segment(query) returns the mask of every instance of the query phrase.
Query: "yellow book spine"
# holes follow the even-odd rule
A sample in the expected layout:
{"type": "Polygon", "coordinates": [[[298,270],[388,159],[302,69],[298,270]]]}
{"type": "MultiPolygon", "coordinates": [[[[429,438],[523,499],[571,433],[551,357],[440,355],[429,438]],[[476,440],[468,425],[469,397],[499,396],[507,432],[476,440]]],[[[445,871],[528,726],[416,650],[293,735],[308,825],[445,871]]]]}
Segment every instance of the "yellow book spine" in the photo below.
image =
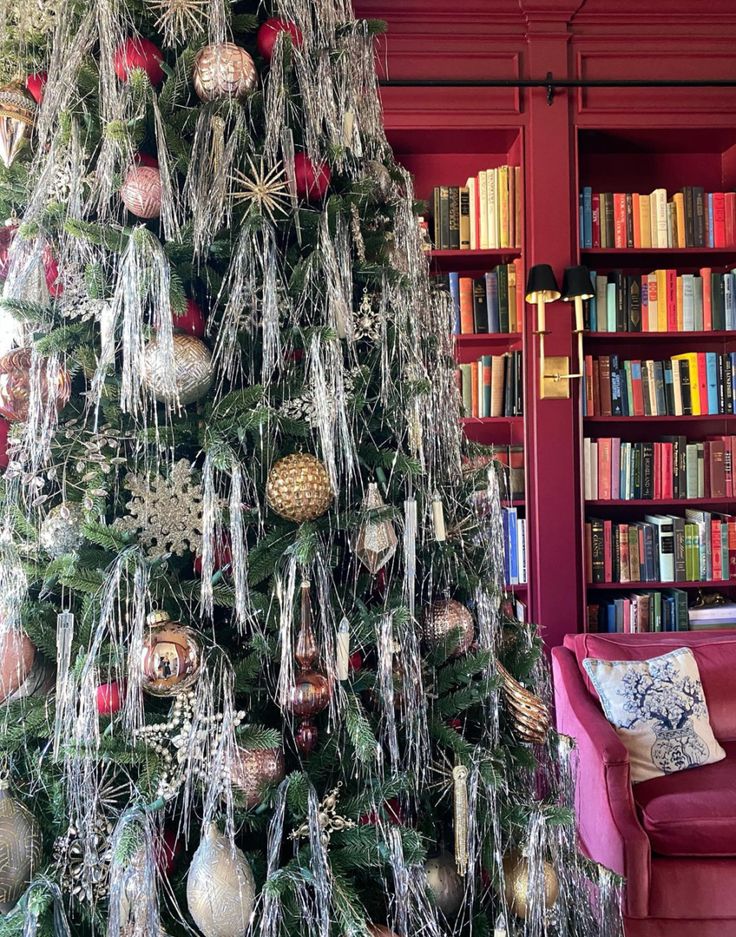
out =
{"type": "Polygon", "coordinates": [[[500,210],[499,229],[499,244],[501,248],[508,248],[510,245],[509,204],[508,166],[501,166],[498,171],[498,182],[500,210]]]}
{"type": "Polygon", "coordinates": [[[478,173],[478,179],[480,226],[480,249],[485,250],[490,248],[487,202],[488,200],[488,186],[487,171],[483,170],[478,173]]]}
{"type": "Polygon", "coordinates": [[[702,415],[701,407],[698,368],[697,353],[689,352],[673,356],[673,360],[679,360],[686,361],[688,365],[690,381],[691,409],[693,415],[702,415]]]}
{"type": "Polygon", "coordinates": [[[658,303],[657,316],[657,331],[663,332],[667,332],[667,293],[666,270],[656,270],[658,303]]]}
{"type": "Polygon", "coordinates": [[[678,192],[673,195],[673,199],[675,206],[677,230],[677,247],[682,248],[686,247],[685,230],[685,215],[684,196],[682,192],[678,192]]]}
{"type": "Polygon", "coordinates": [[[652,248],[651,235],[651,219],[650,196],[642,193],[639,200],[640,215],[641,243],[641,248],[652,248]]]}

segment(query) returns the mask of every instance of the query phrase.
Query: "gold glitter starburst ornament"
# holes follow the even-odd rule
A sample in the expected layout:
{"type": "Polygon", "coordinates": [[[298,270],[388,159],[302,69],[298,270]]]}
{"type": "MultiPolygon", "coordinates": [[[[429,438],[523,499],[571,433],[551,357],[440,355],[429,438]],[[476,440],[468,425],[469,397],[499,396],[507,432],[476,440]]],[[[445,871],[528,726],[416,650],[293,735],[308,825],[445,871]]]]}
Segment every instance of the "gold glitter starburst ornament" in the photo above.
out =
{"type": "Polygon", "coordinates": [[[153,11],[158,17],[156,24],[157,29],[163,34],[165,44],[171,46],[191,39],[203,33],[205,29],[206,15],[210,0],[149,0],[149,4],[153,11]]]}
{"type": "Polygon", "coordinates": [[[231,178],[234,186],[232,196],[235,203],[246,203],[249,212],[256,210],[274,222],[276,213],[286,214],[288,207],[289,196],[285,170],[280,163],[269,169],[265,168],[263,158],[258,166],[249,158],[249,176],[236,169],[231,178]]]}

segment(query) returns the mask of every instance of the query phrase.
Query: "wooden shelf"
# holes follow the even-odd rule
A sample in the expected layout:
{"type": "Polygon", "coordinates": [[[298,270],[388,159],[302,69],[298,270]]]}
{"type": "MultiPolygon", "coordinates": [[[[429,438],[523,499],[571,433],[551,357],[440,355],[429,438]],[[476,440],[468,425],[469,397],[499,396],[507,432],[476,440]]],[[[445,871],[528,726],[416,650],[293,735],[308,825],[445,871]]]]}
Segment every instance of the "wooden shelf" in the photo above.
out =
{"type": "Polygon", "coordinates": [[[681,589],[724,588],[736,586],[736,580],[721,580],[693,582],[689,581],[665,582],[651,581],[591,583],[587,583],[587,589],[597,591],[655,589],[677,588],[681,589]]]}
{"type": "Polygon", "coordinates": [[[602,342],[613,341],[617,343],[624,342],[642,342],[682,341],[686,342],[719,341],[736,341],[736,331],[730,330],[711,331],[639,332],[584,332],[584,342],[602,342]]]}
{"type": "Polygon", "coordinates": [[[699,415],[685,415],[679,416],[669,415],[647,416],[606,416],[600,415],[583,417],[585,425],[605,424],[648,423],[658,424],[675,423],[689,423],[733,422],[736,418],[736,414],[703,414],[699,415]]]}
{"type": "Polygon", "coordinates": [[[518,499],[510,500],[502,499],[501,502],[502,507],[525,507],[526,503],[525,499],[518,499]]]}
{"type": "Polygon", "coordinates": [[[521,250],[517,248],[502,248],[500,249],[476,250],[438,250],[434,249],[429,252],[433,264],[448,272],[455,270],[475,269],[482,265],[487,264],[489,269],[500,264],[513,260],[521,256],[521,250]]]}
{"type": "Polygon", "coordinates": [[[482,426],[503,425],[519,425],[523,424],[524,416],[504,417],[463,417],[460,422],[464,425],[478,425],[482,426]]]}
{"type": "Polygon", "coordinates": [[[627,262],[632,264],[640,261],[644,263],[654,262],[660,266],[663,259],[667,259],[669,267],[677,266],[678,262],[682,265],[693,265],[701,262],[707,266],[736,264],[736,246],[728,248],[704,248],[700,247],[678,248],[580,248],[581,258],[593,262],[610,258],[613,263],[627,262]]]}
{"type": "Polygon", "coordinates": [[[505,344],[518,343],[522,341],[523,337],[522,333],[518,332],[512,333],[486,333],[458,334],[452,335],[458,347],[477,346],[482,346],[488,344],[505,344]]]}
{"type": "Polygon", "coordinates": [[[633,507],[675,507],[710,506],[714,507],[736,505],[736,498],[685,498],[681,499],[631,499],[585,500],[586,507],[594,507],[598,508],[613,507],[617,508],[626,506],[633,507]]]}

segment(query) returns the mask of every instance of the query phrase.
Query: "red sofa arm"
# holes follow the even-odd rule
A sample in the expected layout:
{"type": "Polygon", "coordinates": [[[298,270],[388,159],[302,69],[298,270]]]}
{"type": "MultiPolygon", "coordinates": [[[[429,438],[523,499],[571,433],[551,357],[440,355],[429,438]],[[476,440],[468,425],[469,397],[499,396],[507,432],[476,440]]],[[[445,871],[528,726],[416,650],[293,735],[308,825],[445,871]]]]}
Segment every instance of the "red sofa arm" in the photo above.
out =
{"type": "Polygon", "coordinates": [[[576,809],[581,844],[591,858],[625,877],[627,881],[625,900],[626,913],[632,917],[647,917],[649,900],[651,851],[648,839],[638,820],[632,794],[628,753],[619,738],[586,688],[574,653],[565,647],[555,647],[552,651],[557,730],[575,739],[578,759],[576,809]]]}

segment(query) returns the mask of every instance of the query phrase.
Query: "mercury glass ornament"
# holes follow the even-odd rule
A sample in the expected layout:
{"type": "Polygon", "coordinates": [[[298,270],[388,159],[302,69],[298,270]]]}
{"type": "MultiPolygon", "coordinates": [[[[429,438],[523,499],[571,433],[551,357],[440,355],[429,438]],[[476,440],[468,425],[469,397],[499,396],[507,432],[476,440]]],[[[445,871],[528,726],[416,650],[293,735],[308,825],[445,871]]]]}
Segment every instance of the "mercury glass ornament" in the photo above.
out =
{"type": "MultiPolygon", "coordinates": [[[[355,554],[361,562],[374,575],[391,560],[396,550],[398,541],[392,521],[388,518],[373,519],[369,517],[361,525],[355,545],[355,554]]],[[[385,508],[385,504],[376,483],[370,483],[363,504],[363,510],[367,513],[385,508]]]]}
{"type": "Polygon", "coordinates": [[[460,909],[464,895],[464,883],[457,871],[455,859],[449,852],[442,852],[437,856],[426,861],[425,866],[427,885],[433,896],[436,905],[446,917],[452,917],[460,909]]]}
{"type": "Polygon", "coordinates": [[[244,795],[245,805],[249,808],[254,807],[261,802],[264,789],[270,785],[277,784],[285,777],[285,760],[283,751],[279,748],[252,749],[238,748],[235,754],[230,772],[230,777],[233,787],[244,795]]]}
{"type": "Polygon", "coordinates": [[[446,643],[457,642],[453,656],[460,656],[470,648],[474,638],[474,621],[471,612],[461,603],[453,599],[438,599],[424,609],[421,626],[423,639],[428,646],[437,647],[446,643]]]}
{"type": "Polygon", "coordinates": [[[121,199],[128,211],[139,218],[147,220],[158,218],[161,212],[162,202],[162,186],[160,173],[157,167],[141,165],[132,167],[128,172],[120,192],[121,199]]]}
{"type": "Polygon", "coordinates": [[[195,91],[201,100],[207,102],[226,97],[233,97],[243,101],[257,86],[258,73],[254,61],[246,50],[231,42],[224,42],[204,46],[196,57],[194,64],[193,80],[195,91]]]}
{"type": "MultiPolygon", "coordinates": [[[[530,872],[528,859],[517,851],[512,851],[505,856],[503,860],[505,898],[509,908],[517,917],[525,919],[529,911],[530,902],[529,887],[530,872]]],[[[545,860],[543,864],[544,892],[544,907],[549,910],[555,903],[559,895],[559,880],[556,872],[551,863],[545,860]]]]}
{"type": "Polygon", "coordinates": [[[318,731],[312,718],[328,706],[331,696],[331,690],[329,682],[325,676],[314,668],[318,654],[313,630],[309,581],[304,580],[301,585],[301,622],[295,650],[295,659],[299,667],[287,706],[291,713],[301,718],[295,734],[295,740],[300,751],[305,755],[313,751],[318,739],[318,731]]]}
{"type": "Polygon", "coordinates": [[[81,504],[74,502],[65,502],[51,509],[41,524],[39,540],[41,546],[52,558],[57,558],[66,554],[75,552],[80,547],[84,540],[82,528],[84,520],[84,510],[81,504]]]}
{"type": "Polygon", "coordinates": [[[0,157],[6,168],[10,168],[21,150],[25,142],[30,136],[37,109],[37,105],[31,96],[20,85],[13,83],[0,89],[0,157]]]}
{"type": "Polygon", "coordinates": [[[0,914],[6,914],[13,908],[24,892],[32,877],[34,871],[39,867],[42,856],[42,838],[39,824],[27,808],[10,796],[8,779],[0,779],[0,914]]]}
{"type": "MultiPolygon", "coordinates": [[[[11,422],[28,420],[29,412],[30,390],[30,376],[32,357],[30,348],[19,348],[0,356],[0,414],[11,422]]],[[[58,372],[55,396],[57,409],[61,410],[68,401],[71,393],[71,383],[68,371],[62,367],[58,372]]],[[[48,372],[45,362],[40,364],[41,398],[44,403],[48,398],[48,372]]]]}
{"type": "Polygon", "coordinates": [[[313,520],[323,515],[329,508],[334,498],[328,474],[324,464],[310,453],[295,453],[282,458],[274,464],[269,473],[266,492],[269,505],[279,516],[297,523],[313,520]]]}
{"type": "Polygon", "coordinates": [[[200,399],[207,394],[213,381],[214,371],[211,352],[201,340],[193,335],[175,331],[173,336],[174,354],[174,377],[166,373],[167,362],[157,338],[148,343],[144,352],[144,383],[157,401],[173,405],[186,405],[200,399]]]}
{"type": "Polygon", "coordinates": [[[251,867],[240,849],[232,846],[228,838],[221,833],[213,823],[206,826],[201,842],[192,859],[187,878],[187,903],[189,911],[197,927],[205,937],[243,937],[247,930],[255,898],[255,883],[251,867]]]}
{"type": "Polygon", "coordinates": [[[6,632],[0,643],[0,704],[13,698],[31,674],[36,658],[36,648],[24,632],[14,629],[6,632]]]}
{"type": "Polygon", "coordinates": [[[142,686],[143,690],[153,696],[164,697],[175,696],[194,684],[199,676],[201,668],[201,648],[198,635],[193,629],[172,620],[165,610],[154,610],[146,617],[150,632],[144,644],[141,662],[142,686]]]}

